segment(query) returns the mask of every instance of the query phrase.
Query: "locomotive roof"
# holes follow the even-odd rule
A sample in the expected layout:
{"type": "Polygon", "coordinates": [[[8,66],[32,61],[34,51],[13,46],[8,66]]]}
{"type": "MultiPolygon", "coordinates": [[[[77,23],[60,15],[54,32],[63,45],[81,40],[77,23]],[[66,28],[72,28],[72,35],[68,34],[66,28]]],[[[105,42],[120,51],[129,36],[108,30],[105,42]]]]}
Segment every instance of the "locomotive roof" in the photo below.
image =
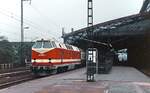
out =
{"type": "MultiPolygon", "coordinates": [[[[46,48],[48,48],[57,47],[67,49],[78,51],[79,51],[79,48],[75,46],[67,44],[62,43],[52,39],[46,40],[47,39],[42,39],[40,40],[35,41],[38,42],[52,42],[53,44],[52,45],[50,44],[51,45],[46,48]]],[[[33,44],[33,48],[39,48],[43,47],[42,43],[36,44],[36,42],[34,46],[33,44]]]]}

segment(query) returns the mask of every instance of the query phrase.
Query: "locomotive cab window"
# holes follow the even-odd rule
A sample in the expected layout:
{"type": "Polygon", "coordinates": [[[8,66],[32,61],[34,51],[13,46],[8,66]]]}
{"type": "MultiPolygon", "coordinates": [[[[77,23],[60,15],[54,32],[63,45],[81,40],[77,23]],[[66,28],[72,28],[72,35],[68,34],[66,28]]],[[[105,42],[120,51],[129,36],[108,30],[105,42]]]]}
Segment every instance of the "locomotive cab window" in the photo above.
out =
{"type": "Polygon", "coordinates": [[[42,48],[42,43],[43,42],[40,41],[36,42],[33,46],[33,48],[42,48]]]}
{"type": "Polygon", "coordinates": [[[71,50],[73,50],[72,46],[69,46],[71,50]]]}
{"type": "Polygon", "coordinates": [[[53,47],[57,47],[54,41],[51,42],[51,43],[53,47]]]}
{"type": "Polygon", "coordinates": [[[61,45],[59,44],[60,49],[61,47],[61,45]]]}
{"type": "Polygon", "coordinates": [[[43,48],[52,48],[52,44],[48,41],[44,41],[43,44],[43,48]]]}
{"type": "Polygon", "coordinates": [[[72,46],[68,45],[65,45],[67,49],[73,50],[72,46]]]}

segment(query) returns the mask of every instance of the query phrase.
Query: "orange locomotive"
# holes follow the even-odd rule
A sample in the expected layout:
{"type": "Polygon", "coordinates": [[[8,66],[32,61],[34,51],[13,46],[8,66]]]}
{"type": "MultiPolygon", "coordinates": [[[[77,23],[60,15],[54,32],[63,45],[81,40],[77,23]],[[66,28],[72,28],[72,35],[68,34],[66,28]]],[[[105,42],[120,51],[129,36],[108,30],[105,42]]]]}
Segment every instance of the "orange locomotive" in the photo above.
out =
{"type": "Polygon", "coordinates": [[[32,50],[32,63],[31,68],[33,73],[36,74],[46,74],[60,72],[68,70],[73,69],[78,66],[80,66],[82,62],[81,61],[81,53],[79,49],[80,48],[75,47],[75,46],[59,43],[52,40],[45,40],[41,39],[43,40],[39,40],[33,45],[32,50]]]}

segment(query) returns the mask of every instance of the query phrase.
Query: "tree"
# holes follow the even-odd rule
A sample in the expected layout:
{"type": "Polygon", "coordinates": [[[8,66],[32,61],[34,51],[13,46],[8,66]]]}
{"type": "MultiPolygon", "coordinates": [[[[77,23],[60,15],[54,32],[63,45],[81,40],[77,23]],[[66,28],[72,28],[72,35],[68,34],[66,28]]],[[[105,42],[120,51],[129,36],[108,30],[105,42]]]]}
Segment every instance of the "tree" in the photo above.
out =
{"type": "Polygon", "coordinates": [[[11,44],[7,39],[6,41],[7,38],[3,36],[1,36],[0,39],[0,64],[5,63],[12,63],[14,60],[14,52],[13,48],[11,44]]]}

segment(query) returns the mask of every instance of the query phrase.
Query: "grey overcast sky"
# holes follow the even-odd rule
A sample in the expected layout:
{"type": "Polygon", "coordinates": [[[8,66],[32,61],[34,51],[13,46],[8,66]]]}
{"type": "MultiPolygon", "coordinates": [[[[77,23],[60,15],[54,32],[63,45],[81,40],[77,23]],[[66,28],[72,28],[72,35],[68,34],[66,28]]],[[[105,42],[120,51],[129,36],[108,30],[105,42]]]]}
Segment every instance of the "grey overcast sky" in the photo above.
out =
{"type": "MultiPolygon", "coordinates": [[[[61,28],[63,27],[65,28],[65,32],[70,32],[70,29],[73,28],[76,30],[81,28],[86,27],[87,21],[87,0],[32,0],[31,6],[28,1],[24,1],[24,27],[29,27],[29,29],[24,29],[25,35],[25,40],[27,41],[31,41],[38,38],[55,38],[60,41],[61,33],[61,28]]],[[[94,24],[95,24],[99,23],[118,18],[130,15],[139,13],[140,10],[143,3],[143,0],[93,0],[94,4],[94,24]]],[[[0,36],[6,36],[11,41],[20,41],[20,1],[22,0],[0,0],[0,36]]]]}

